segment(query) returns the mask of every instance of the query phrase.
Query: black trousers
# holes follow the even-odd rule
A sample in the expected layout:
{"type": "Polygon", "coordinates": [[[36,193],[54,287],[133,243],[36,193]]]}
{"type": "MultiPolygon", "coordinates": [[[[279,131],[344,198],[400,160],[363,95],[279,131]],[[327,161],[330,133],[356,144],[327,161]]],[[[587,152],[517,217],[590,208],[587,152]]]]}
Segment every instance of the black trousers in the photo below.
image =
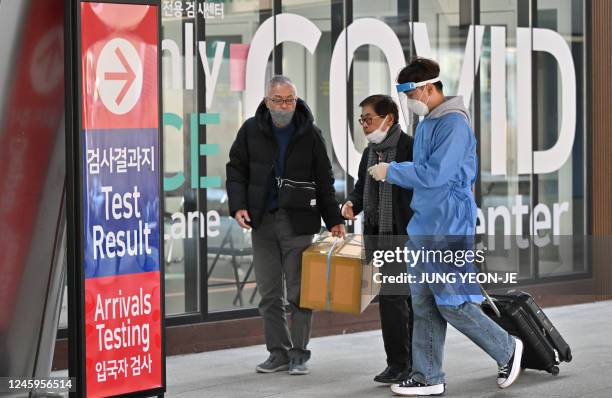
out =
{"type": "MultiPolygon", "coordinates": [[[[378,297],[379,301],[379,310],[384,347],[387,359],[387,365],[404,369],[411,369],[411,354],[413,322],[413,315],[408,285],[383,284],[378,297]]],[[[398,234],[388,238],[378,239],[378,228],[364,225],[364,240],[366,251],[366,258],[369,263],[375,250],[393,250],[397,247],[403,247],[408,236],[398,234]]],[[[400,275],[406,271],[406,263],[387,263],[381,267],[380,272],[384,275],[400,275]]]]}
{"type": "Polygon", "coordinates": [[[413,320],[410,296],[379,295],[379,309],[384,348],[386,353],[388,366],[397,367],[405,369],[411,369],[411,341],[413,320]]]}

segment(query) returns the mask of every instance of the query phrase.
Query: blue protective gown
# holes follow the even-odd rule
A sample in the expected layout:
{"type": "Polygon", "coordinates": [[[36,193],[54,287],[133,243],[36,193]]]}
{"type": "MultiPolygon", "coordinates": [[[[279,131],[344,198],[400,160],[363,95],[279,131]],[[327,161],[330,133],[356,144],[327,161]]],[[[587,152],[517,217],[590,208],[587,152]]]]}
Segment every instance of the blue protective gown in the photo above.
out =
{"type": "MultiPolygon", "coordinates": [[[[469,113],[457,103],[460,97],[454,97],[452,101],[443,104],[419,123],[416,129],[413,147],[413,162],[391,162],[387,172],[386,181],[404,188],[414,189],[411,207],[414,213],[407,227],[407,233],[411,238],[413,247],[422,245],[413,241],[423,236],[426,240],[437,239],[459,239],[463,238],[472,243],[475,232],[477,209],[472,190],[478,171],[475,136],[469,122],[469,113]],[[454,103],[457,109],[449,109],[454,103]]],[[[438,305],[459,305],[467,301],[480,302],[484,300],[477,286],[455,283],[451,285],[432,287],[438,305]]],[[[456,272],[477,272],[477,268],[471,263],[456,272]]],[[[441,269],[434,264],[429,264],[428,271],[441,269]]]]}

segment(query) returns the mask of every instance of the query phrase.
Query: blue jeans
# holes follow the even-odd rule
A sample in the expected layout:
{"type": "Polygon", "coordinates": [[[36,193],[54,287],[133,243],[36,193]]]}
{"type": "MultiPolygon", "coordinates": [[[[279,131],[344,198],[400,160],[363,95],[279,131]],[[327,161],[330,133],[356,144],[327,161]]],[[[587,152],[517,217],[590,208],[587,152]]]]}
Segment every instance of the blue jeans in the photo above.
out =
{"type": "Polygon", "coordinates": [[[447,322],[465,335],[488,354],[500,365],[508,363],[513,354],[515,347],[515,339],[481,311],[480,304],[472,302],[466,302],[458,306],[437,305],[434,297],[426,286],[422,286],[422,289],[418,289],[418,294],[412,296],[412,305],[414,317],[414,326],[412,342],[412,369],[411,378],[419,382],[429,384],[437,384],[444,383],[445,377],[442,367],[447,322]]]}

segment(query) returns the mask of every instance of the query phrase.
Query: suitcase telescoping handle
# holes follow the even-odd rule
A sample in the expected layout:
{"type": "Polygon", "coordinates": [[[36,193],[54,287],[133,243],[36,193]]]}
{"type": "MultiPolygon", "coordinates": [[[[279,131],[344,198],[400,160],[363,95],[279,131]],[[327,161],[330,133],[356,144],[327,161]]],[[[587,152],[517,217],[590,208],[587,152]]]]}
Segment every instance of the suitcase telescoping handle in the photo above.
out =
{"type": "Polygon", "coordinates": [[[501,317],[501,314],[498,308],[494,302],[493,300],[482,286],[483,285],[479,285],[484,296],[487,301],[491,307],[498,318],[501,317]]]}

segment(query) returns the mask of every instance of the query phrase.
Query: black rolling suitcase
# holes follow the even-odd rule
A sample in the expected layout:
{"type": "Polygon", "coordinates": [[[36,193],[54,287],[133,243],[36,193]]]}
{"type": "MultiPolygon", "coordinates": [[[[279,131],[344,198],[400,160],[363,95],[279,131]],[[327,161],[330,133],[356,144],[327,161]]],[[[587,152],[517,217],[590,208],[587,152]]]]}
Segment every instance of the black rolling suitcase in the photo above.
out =
{"type": "Polygon", "coordinates": [[[538,305],[528,293],[513,290],[503,294],[491,295],[490,299],[494,303],[495,307],[486,300],[482,305],[483,311],[509,333],[521,339],[524,344],[524,351],[521,363],[521,368],[544,370],[556,376],[559,372],[558,365],[562,362],[570,362],[572,358],[571,350],[569,346],[538,305]],[[496,306],[500,314],[496,314],[496,306]]]}

